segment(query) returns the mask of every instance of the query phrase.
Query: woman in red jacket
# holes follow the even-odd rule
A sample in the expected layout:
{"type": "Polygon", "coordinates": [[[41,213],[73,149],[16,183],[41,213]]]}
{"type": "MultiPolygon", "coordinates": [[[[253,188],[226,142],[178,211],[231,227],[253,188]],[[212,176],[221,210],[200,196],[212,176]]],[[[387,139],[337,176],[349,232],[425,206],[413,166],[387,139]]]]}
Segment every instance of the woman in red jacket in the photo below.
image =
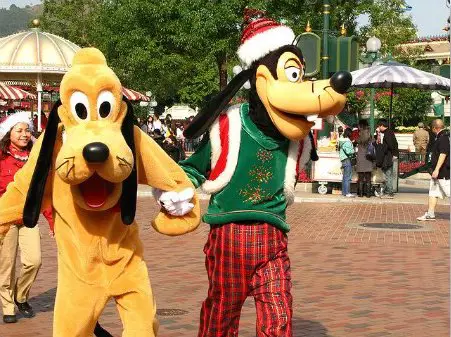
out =
{"type": "MultiPolygon", "coordinates": [[[[28,302],[29,292],[41,265],[41,252],[39,227],[27,228],[21,222],[11,227],[4,237],[0,239],[0,295],[3,313],[3,322],[8,323],[15,323],[17,319],[15,313],[15,304],[24,317],[32,318],[35,314],[28,302]],[[15,278],[15,264],[18,246],[21,253],[22,271],[19,277],[15,278]]],[[[8,184],[14,180],[14,175],[26,162],[32,146],[31,133],[33,126],[26,112],[20,112],[11,115],[0,121],[0,197],[5,192],[8,184]]],[[[44,212],[53,232],[52,209],[44,212]]]]}

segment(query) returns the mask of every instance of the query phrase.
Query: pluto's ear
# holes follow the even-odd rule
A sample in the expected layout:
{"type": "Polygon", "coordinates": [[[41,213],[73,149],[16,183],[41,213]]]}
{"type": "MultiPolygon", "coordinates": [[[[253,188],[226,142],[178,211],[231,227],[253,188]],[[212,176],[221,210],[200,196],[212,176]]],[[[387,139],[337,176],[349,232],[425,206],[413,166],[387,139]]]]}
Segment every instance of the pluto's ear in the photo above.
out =
{"type": "Polygon", "coordinates": [[[133,153],[134,163],[131,173],[124,181],[122,184],[122,193],[120,201],[122,222],[127,225],[133,224],[136,212],[137,196],[138,181],[137,179],[136,158],[134,136],[134,119],[133,108],[129,100],[124,95],[123,99],[127,105],[127,112],[122,124],[121,131],[124,138],[127,144],[133,153]]]}
{"type": "Polygon", "coordinates": [[[50,113],[47,125],[43,137],[42,145],[40,151],[28,191],[23,213],[23,222],[26,227],[33,228],[37,223],[41,209],[41,206],[47,180],[51,167],[53,155],[58,129],[58,125],[60,121],[58,114],[58,107],[62,104],[59,99],[54,105],[50,113]]]}
{"type": "Polygon", "coordinates": [[[209,101],[204,109],[197,114],[184,132],[185,137],[193,139],[197,138],[206,132],[238,91],[250,78],[254,70],[253,68],[244,70],[234,77],[226,87],[217,95],[209,101]]]}

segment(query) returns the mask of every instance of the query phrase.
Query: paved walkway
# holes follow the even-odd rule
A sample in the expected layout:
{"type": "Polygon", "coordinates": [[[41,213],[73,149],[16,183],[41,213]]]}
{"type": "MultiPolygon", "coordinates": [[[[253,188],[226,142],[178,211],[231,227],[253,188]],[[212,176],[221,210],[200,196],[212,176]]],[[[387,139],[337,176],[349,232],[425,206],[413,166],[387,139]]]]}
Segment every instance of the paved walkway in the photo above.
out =
{"type": "MultiPolygon", "coordinates": [[[[321,198],[322,202],[297,203],[289,209],[288,220],[292,227],[289,237],[289,252],[292,263],[294,306],[294,337],[383,337],[387,336],[400,337],[449,336],[449,298],[450,290],[449,267],[449,207],[443,206],[438,207],[439,221],[428,223],[426,227],[409,230],[376,230],[357,225],[373,223],[422,225],[414,219],[426,209],[424,205],[391,201],[384,204],[344,203],[330,203],[321,198]]],[[[196,337],[200,306],[207,290],[207,281],[202,250],[209,229],[204,223],[196,232],[180,237],[166,237],[156,233],[148,223],[156,211],[153,199],[146,197],[140,197],[137,218],[141,226],[141,237],[145,246],[145,255],[158,305],[161,325],[159,337],[196,337]]],[[[47,225],[42,224],[43,265],[32,291],[31,303],[37,312],[37,316],[30,320],[21,318],[19,323],[6,326],[0,322],[0,337],[51,336],[52,319],[56,282],[56,244],[48,235],[47,225]]],[[[244,307],[240,327],[240,337],[255,337],[255,312],[252,299],[248,299],[244,307]]],[[[101,317],[100,322],[117,337],[121,335],[121,323],[114,307],[111,302],[101,317]]]]}
{"type": "MultiPolygon", "coordinates": [[[[308,203],[312,202],[317,203],[340,203],[377,204],[381,205],[394,204],[422,204],[426,205],[428,201],[429,181],[420,180],[410,181],[400,180],[398,191],[394,199],[381,199],[376,197],[366,198],[346,198],[340,195],[333,195],[331,194],[321,195],[312,191],[311,184],[298,184],[295,190],[295,201],[299,203],[308,203]]],[[[141,184],[137,193],[141,196],[152,196],[151,188],[141,184]]],[[[198,193],[202,199],[207,200],[209,199],[209,195],[203,194],[201,189],[198,189],[198,193]]],[[[445,205],[449,204],[449,200],[440,200],[439,204],[445,205]]]]}

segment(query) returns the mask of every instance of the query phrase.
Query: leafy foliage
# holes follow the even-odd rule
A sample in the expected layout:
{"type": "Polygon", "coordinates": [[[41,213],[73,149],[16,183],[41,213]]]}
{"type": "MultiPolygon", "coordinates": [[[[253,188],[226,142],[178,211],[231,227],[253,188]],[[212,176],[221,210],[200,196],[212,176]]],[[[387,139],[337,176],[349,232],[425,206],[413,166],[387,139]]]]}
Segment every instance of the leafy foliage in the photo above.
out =
{"type": "MultiPolygon", "coordinates": [[[[400,126],[415,126],[418,122],[426,120],[427,115],[431,108],[432,100],[430,92],[425,90],[406,88],[398,88],[394,90],[393,101],[392,124],[400,126]]],[[[379,112],[381,117],[388,119],[389,115],[390,99],[390,91],[384,90],[378,90],[375,96],[375,101],[376,107],[379,112]]]]}
{"type": "Polygon", "coordinates": [[[369,37],[374,36],[378,37],[381,41],[381,48],[380,53],[383,55],[392,54],[398,61],[410,63],[420,51],[417,49],[404,50],[397,47],[401,44],[410,41],[416,37],[416,28],[412,21],[412,17],[404,13],[405,0],[374,0],[371,4],[366,4],[366,12],[369,16],[370,21],[368,25],[362,27],[359,34],[362,41],[366,41],[369,37]]]}
{"type": "Polygon", "coordinates": [[[6,36],[26,29],[30,24],[32,20],[36,18],[40,15],[41,7],[39,6],[27,6],[24,8],[20,8],[15,5],[11,5],[9,9],[3,8],[0,9],[0,37],[6,36]]]}
{"type": "Polygon", "coordinates": [[[80,46],[88,46],[93,45],[95,40],[91,34],[92,31],[97,24],[97,17],[98,11],[102,4],[103,0],[43,0],[44,9],[41,21],[43,29],[47,31],[61,36],[80,46]]]}
{"type": "Polygon", "coordinates": [[[367,106],[369,102],[369,95],[370,95],[368,90],[357,89],[352,91],[347,94],[347,109],[349,112],[358,116],[364,111],[367,106]]]}
{"type": "MultiPolygon", "coordinates": [[[[281,0],[275,1],[253,0],[208,0],[150,0],[146,1],[134,0],[77,0],[44,0],[43,26],[47,31],[60,35],[82,46],[96,46],[104,52],[110,64],[125,85],[140,90],[150,90],[154,93],[159,104],[170,105],[175,102],[180,102],[194,106],[202,105],[204,98],[216,92],[227,83],[227,79],[232,67],[237,64],[236,51],[240,42],[243,9],[247,6],[266,10],[269,16],[286,23],[298,34],[302,32],[309,19],[313,28],[322,29],[322,5],[321,1],[299,0],[281,0]]],[[[356,18],[372,0],[332,0],[331,29],[338,31],[340,26],[344,21],[349,34],[353,34],[356,26],[356,18]]]]}
{"type": "MultiPolygon", "coordinates": [[[[300,0],[279,0],[275,1],[255,0],[122,0],[43,0],[44,12],[42,18],[44,29],[68,39],[82,46],[95,46],[103,51],[112,67],[125,86],[144,91],[151,90],[155,95],[160,109],[178,102],[194,107],[203,105],[205,97],[212,95],[225,85],[234,65],[238,64],[236,53],[240,41],[244,8],[247,6],[267,10],[267,15],[290,26],[296,34],[302,33],[309,19],[312,28],[319,34],[322,27],[322,1],[300,0]]],[[[381,38],[384,50],[391,51],[398,42],[409,39],[414,28],[410,18],[402,15],[400,8],[401,0],[331,0],[330,30],[338,32],[342,22],[346,27],[349,35],[358,34],[364,37],[375,34],[381,38]],[[356,31],[356,18],[363,13],[370,13],[371,23],[360,33],[356,31]],[[407,35],[393,37],[393,31],[401,31],[409,26],[407,35]]]]}

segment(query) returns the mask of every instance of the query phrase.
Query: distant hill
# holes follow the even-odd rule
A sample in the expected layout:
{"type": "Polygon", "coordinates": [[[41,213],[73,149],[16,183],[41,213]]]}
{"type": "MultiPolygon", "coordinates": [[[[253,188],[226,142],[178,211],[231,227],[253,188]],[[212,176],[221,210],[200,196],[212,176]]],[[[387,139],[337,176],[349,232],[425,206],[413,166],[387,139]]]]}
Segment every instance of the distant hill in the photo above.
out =
{"type": "Polygon", "coordinates": [[[20,8],[15,5],[11,5],[9,9],[0,9],[0,37],[6,36],[15,33],[25,30],[30,26],[32,20],[39,17],[42,12],[42,5],[28,6],[24,8],[20,8]]]}

